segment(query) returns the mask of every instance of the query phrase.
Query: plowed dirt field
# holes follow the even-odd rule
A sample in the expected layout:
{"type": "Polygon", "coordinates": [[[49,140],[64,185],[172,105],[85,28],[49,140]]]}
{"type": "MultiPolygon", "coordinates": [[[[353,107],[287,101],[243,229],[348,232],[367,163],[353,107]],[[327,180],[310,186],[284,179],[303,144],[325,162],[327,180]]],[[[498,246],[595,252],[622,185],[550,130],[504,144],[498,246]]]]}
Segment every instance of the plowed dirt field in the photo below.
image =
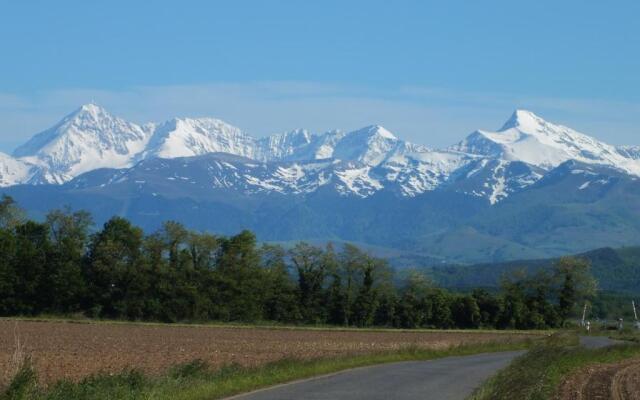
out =
{"type": "Polygon", "coordinates": [[[593,400],[600,399],[623,400],[640,400],[640,359],[635,359],[615,364],[595,365],[584,369],[570,377],[562,386],[557,399],[566,400],[593,400]]]}
{"type": "Polygon", "coordinates": [[[456,332],[360,331],[248,328],[170,325],[51,322],[0,320],[0,383],[5,383],[18,338],[24,353],[32,358],[41,382],[47,384],[63,378],[74,380],[99,372],[116,373],[129,368],[135,368],[149,374],[157,374],[176,364],[202,359],[214,367],[232,363],[248,366],[254,366],[285,358],[305,359],[390,350],[411,346],[436,349],[455,345],[496,341],[513,341],[522,340],[529,335],[486,332],[456,332]]]}

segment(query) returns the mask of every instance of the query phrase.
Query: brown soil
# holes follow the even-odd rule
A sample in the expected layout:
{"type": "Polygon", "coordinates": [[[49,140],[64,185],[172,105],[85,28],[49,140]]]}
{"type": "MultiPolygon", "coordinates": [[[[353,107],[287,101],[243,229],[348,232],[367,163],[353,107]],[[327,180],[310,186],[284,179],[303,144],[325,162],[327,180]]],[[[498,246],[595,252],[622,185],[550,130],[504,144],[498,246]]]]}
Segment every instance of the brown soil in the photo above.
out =
{"type": "Polygon", "coordinates": [[[494,341],[517,340],[526,336],[522,335],[484,332],[392,332],[321,330],[306,330],[162,325],[50,322],[0,320],[0,384],[7,382],[18,337],[24,349],[24,353],[32,358],[41,382],[47,384],[64,378],[74,380],[97,373],[116,373],[128,368],[135,368],[149,374],[157,374],[176,364],[201,359],[215,367],[233,363],[249,367],[285,358],[298,358],[302,359],[390,350],[411,346],[437,349],[453,345],[494,341]]]}
{"type": "Polygon", "coordinates": [[[598,399],[627,400],[640,400],[640,359],[635,359],[615,364],[595,365],[584,369],[570,377],[561,386],[557,399],[568,400],[594,400],[598,399]]]}

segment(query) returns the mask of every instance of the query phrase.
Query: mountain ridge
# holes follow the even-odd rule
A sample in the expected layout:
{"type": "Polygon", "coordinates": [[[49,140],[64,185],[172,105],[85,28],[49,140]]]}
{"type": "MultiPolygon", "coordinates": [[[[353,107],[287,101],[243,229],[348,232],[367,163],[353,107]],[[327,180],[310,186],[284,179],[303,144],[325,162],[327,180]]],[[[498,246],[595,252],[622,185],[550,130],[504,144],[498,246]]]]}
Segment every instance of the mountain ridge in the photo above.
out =
{"type": "MultiPolygon", "coordinates": [[[[160,123],[134,124],[112,115],[106,110],[94,104],[88,104],[71,113],[51,128],[36,135],[13,153],[14,157],[4,156],[0,159],[0,186],[10,186],[16,184],[63,184],[86,172],[100,168],[130,168],[144,159],[190,157],[213,153],[228,153],[247,158],[259,163],[286,162],[304,164],[312,160],[332,159],[351,167],[335,172],[329,163],[325,175],[295,167],[299,171],[282,177],[289,180],[315,173],[319,180],[316,188],[330,181],[327,176],[331,175],[341,181],[338,189],[341,194],[365,197],[390,187],[402,196],[415,196],[459,180],[463,171],[474,165],[482,169],[493,167],[486,180],[474,188],[467,184],[464,194],[483,197],[493,205],[540,177],[541,173],[535,172],[512,184],[507,177],[502,176],[512,162],[524,162],[533,171],[547,171],[568,160],[613,166],[634,175],[640,175],[640,151],[634,146],[615,147],[560,125],[551,124],[527,110],[516,110],[499,131],[493,132],[480,130],[473,132],[456,145],[443,149],[434,149],[402,140],[380,125],[372,125],[351,132],[331,131],[316,135],[300,129],[256,139],[236,127],[216,118],[176,118],[160,123]]],[[[262,182],[265,189],[269,187],[269,182],[262,182]]]]}

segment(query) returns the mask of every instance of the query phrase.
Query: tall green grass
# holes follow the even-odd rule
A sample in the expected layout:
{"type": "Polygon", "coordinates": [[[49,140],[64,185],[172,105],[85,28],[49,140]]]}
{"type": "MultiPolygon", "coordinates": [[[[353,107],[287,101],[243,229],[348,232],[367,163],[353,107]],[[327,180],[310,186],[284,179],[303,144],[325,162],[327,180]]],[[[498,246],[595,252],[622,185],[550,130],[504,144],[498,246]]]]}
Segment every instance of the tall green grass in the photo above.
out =
{"type": "Polygon", "coordinates": [[[197,360],[190,363],[176,366],[161,377],[150,377],[133,370],[114,375],[99,375],[90,377],[76,383],[63,381],[47,388],[38,385],[36,375],[30,363],[26,362],[15,377],[9,387],[0,396],[0,400],[109,400],[117,399],[132,400],[212,400],[296,380],[332,373],[348,369],[386,363],[417,360],[425,360],[457,355],[467,355],[488,352],[516,350],[530,347],[534,339],[522,341],[505,341],[498,343],[490,343],[459,346],[441,350],[431,350],[412,347],[393,352],[384,352],[364,355],[317,359],[313,360],[283,360],[254,368],[246,368],[235,365],[231,365],[212,371],[207,364],[197,360]]]}
{"type": "Polygon", "coordinates": [[[599,333],[607,336],[613,339],[626,341],[638,343],[640,344],[640,330],[633,327],[627,327],[621,331],[609,331],[599,332],[599,333]]]}

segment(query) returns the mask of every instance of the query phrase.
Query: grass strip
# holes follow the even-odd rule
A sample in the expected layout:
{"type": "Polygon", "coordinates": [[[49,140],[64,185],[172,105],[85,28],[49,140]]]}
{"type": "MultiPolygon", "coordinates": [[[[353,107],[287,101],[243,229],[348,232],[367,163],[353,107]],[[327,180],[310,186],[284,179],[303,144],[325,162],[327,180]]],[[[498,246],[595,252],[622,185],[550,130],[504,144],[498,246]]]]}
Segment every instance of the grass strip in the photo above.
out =
{"type": "Polygon", "coordinates": [[[475,392],[470,400],[510,400],[514,399],[529,400],[539,400],[552,399],[563,379],[582,368],[592,364],[613,363],[640,356],[640,346],[636,344],[625,344],[599,349],[588,349],[576,346],[577,336],[573,339],[565,334],[558,334],[551,339],[535,345],[528,353],[514,361],[511,365],[494,376],[475,392]]]}
{"type": "Polygon", "coordinates": [[[49,322],[83,324],[96,324],[119,325],[178,327],[224,328],[233,329],[253,329],[276,330],[307,331],[365,332],[378,332],[443,333],[485,334],[489,333],[511,335],[515,334],[523,336],[547,336],[555,332],[554,330],[520,330],[478,329],[450,329],[428,328],[407,329],[384,327],[350,327],[331,325],[307,325],[303,324],[295,325],[284,324],[268,321],[248,323],[236,322],[222,322],[214,321],[210,322],[190,321],[170,323],[163,322],[118,320],[110,319],[97,319],[82,317],[73,317],[43,315],[39,316],[26,316],[0,317],[0,321],[39,322],[49,322]]]}
{"type": "Polygon", "coordinates": [[[387,363],[433,359],[451,356],[460,356],[490,352],[517,350],[531,347],[533,341],[530,339],[522,341],[510,341],[463,345],[440,350],[433,350],[411,347],[392,352],[385,352],[362,355],[308,360],[283,360],[253,368],[246,368],[232,365],[212,372],[204,362],[197,361],[177,366],[161,377],[148,377],[134,370],[114,375],[100,375],[89,377],[78,383],[68,382],[61,382],[48,388],[39,387],[36,380],[36,375],[27,359],[11,384],[0,397],[1,400],[101,400],[114,399],[137,400],[162,400],[166,399],[185,400],[207,400],[218,399],[279,384],[333,373],[349,369],[387,363]]]}
{"type": "Polygon", "coordinates": [[[628,327],[621,331],[596,331],[596,334],[601,334],[599,335],[610,337],[611,339],[622,340],[630,342],[640,343],[640,330],[633,328],[628,327]]]}

